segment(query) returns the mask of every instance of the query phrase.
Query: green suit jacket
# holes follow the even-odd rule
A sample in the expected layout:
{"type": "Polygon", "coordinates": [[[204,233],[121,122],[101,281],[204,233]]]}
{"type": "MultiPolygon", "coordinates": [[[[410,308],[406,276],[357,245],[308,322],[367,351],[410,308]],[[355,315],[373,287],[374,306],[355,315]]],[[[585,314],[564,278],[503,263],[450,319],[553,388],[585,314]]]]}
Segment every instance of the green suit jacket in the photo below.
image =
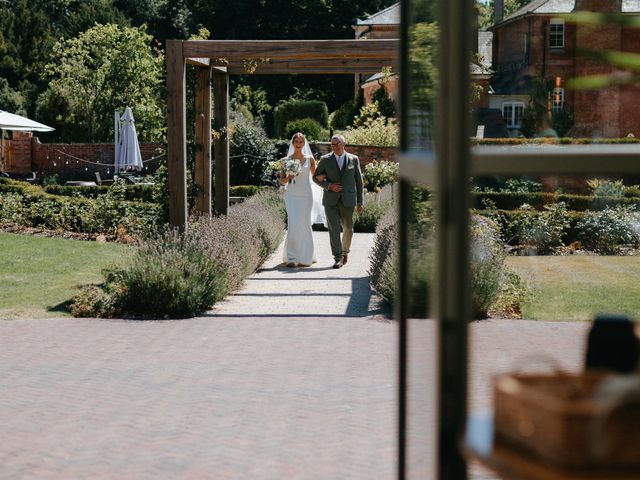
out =
{"type": "Polygon", "coordinates": [[[315,177],[324,173],[327,177],[324,182],[314,181],[324,189],[324,193],[322,202],[323,206],[335,206],[341,198],[344,206],[351,207],[363,204],[363,181],[359,158],[355,155],[346,152],[346,158],[342,170],[339,169],[336,157],[333,153],[328,154],[321,157],[315,172],[315,177]],[[333,183],[340,183],[342,186],[342,192],[333,192],[329,190],[329,185],[333,183]]]}

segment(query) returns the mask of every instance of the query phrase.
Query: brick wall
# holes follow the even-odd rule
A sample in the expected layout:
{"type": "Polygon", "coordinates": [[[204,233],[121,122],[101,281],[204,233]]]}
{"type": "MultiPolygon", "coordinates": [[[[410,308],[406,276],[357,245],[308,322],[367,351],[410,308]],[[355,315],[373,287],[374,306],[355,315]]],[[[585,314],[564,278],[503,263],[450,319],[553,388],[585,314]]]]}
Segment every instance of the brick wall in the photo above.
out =
{"type": "MultiPolygon", "coordinates": [[[[350,153],[358,156],[362,167],[375,160],[378,161],[388,161],[395,162],[396,147],[383,147],[354,145],[347,145],[346,150],[350,153]]],[[[311,145],[312,151],[317,154],[318,159],[321,156],[331,152],[331,147],[329,142],[318,142],[311,145]]]]}
{"type": "MultiPolygon", "coordinates": [[[[36,172],[38,178],[57,174],[64,180],[95,180],[95,172],[99,172],[102,178],[109,178],[113,177],[114,149],[114,143],[78,144],[66,144],[62,143],[42,144],[37,137],[30,138],[29,161],[27,171],[13,172],[22,174],[31,171],[36,172]]],[[[162,154],[161,145],[157,143],[140,142],[140,148],[143,161],[162,154]]],[[[146,169],[142,173],[154,173],[158,166],[158,159],[150,162],[145,162],[146,169]]]]}

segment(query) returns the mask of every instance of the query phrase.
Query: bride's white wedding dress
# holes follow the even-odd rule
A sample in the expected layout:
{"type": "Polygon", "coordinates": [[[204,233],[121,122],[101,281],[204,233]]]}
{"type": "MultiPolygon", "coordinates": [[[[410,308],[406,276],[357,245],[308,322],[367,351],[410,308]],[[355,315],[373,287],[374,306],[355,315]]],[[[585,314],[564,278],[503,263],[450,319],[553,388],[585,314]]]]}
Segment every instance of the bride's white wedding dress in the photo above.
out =
{"type": "Polygon", "coordinates": [[[283,261],[288,264],[290,263],[306,265],[310,265],[317,260],[315,257],[312,230],[312,223],[325,223],[323,210],[321,204],[322,189],[311,180],[310,163],[314,158],[307,156],[300,172],[293,181],[289,182],[286,186],[284,197],[288,217],[287,224],[287,235],[283,251],[283,261]]]}

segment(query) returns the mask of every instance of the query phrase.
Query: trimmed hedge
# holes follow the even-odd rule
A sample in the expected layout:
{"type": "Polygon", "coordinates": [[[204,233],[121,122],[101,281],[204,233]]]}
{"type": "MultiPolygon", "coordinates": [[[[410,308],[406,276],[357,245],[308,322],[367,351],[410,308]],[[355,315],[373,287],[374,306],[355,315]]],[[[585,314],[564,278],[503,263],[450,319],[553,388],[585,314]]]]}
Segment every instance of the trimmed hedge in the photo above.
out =
{"type": "Polygon", "coordinates": [[[282,103],[274,109],[274,133],[276,137],[281,138],[286,134],[286,126],[290,121],[306,118],[311,118],[315,120],[324,128],[328,128],[328,109],[325,102],[316,100],[308,100],[300,101],[296,100],[282,103]]]}
{"type": "Polygon", "coordinates": [[[628,206],[640,208],[640,198],[632,198],[617,196],[595,196],[564,194],[558,194],[550,192],[534,192],[530,193],[512,192],[472,192],[472,200],[475,208],[483,208],[483,201],[489,201],[493,203],[497,209],[504,210],[518,209],[525,203],[538,210],[542,210],[545,205],[564,202],[569,210],[577,211],[594,210],[599,211],[608,207],[623,206],[628,206]]]}
{"type": "Polygon", "coordinates": [[[572,144],[574,145],[585,144],[629,144],[640,143],[640,139],[632,137],[616,138],[574,138],[570,137],[554,138],[486,138],[480,139],[472,138],[471,143],[475,145],[564,145],[572,144]]]}
{"type": "MultiPolygon", "coordinates": [[[[97,186],[74,186],[52,185],[43,186],[43,189],[46,193],[59,196],[81,196],[87,198],[96,198],[109,192],[110,186],[103,185],[97,186]]],[[[124,191],[125,200],[132,201],[154,202],[156,185],[141,185],[131,184],[125,186],[124,191]]]]}

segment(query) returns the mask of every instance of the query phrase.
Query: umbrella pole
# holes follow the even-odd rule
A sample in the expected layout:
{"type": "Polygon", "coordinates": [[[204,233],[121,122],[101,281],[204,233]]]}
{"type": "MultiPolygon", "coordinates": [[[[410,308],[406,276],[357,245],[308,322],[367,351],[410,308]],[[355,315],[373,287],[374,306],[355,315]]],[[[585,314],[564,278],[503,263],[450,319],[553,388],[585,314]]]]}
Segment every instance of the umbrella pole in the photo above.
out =
{"type": "Polygon", "coordinates": [[[4,129],[0,129],[1,156],[0,169],[0,173],[4,173],[5,171],[5,156],[4,135],[4,129]]]}

